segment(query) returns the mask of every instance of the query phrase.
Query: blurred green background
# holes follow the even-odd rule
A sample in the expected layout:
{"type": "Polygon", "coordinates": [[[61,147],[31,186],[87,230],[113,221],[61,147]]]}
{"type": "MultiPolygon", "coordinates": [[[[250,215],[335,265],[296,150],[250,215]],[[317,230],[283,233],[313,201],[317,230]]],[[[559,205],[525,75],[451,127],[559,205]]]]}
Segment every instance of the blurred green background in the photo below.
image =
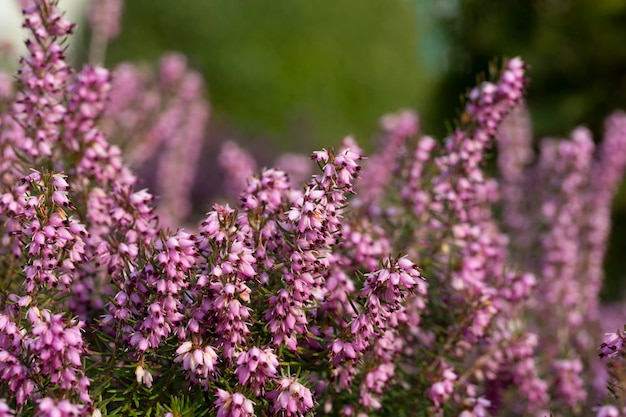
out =
{"type": "Polygon", "coordinates": [[[187,54],[191,62],[206,77],[210,97],[220,121],[242,131],[251,137],[261,137],[280,149],[308,151],[311,147],[337,141],[346,134],[355,133],[361,141],[367,141],[381,114],[406,106],[417,108],[422,117],[425,130],[442,137],[446,132],[444,121],[452,119],[460,107],[458,98],[495,57],[521,55],[532,67],[530,74],[532,81],[528,96],[537,136],[563,136],[576,125],[586,124],[597,134],[602,133],[602,119],[615,108],[626,108],[626,3],[622,0],[506,0],[338,0],[331,2],[313,2],[301,0],[277,0],[262,2],[247,0],[180,0],[176,1],[132,0],[125,3],[122,35],[109,47],[108,65],[125,60],[155,60],[164,50],[176,50],[187,54]]]}
{"type": "Polygon", "coordinates": [[[383,0],[316,2],[297,0],[258,1],[242,0],[219,1],[181,0],[174,2],[146,0],[126,1],[122,36],[109,48],[108,63],[126,60],[154,60],[165,50],[177,50],[187,54],[191,64],[205,75],[217,122],[239,132],[242,137],[271,144],[278,151],[294,150],[308,153],[321,144],[338,143],[343,136],[352,133],[363,139],[374,131],[379,115],[398,108],[426,103],[424,88],[430,84],[420,64],[416,5],[410,1],[383,0]]]}
{"type": "MultiPolygon", "coordinates": [[[[166,50],[185,52],[192,66],[204,73],[214,111],[211,127],[254,148],[271,148],[271,152],[297,151],[306,153],[315,148],[337,144],[343,136],[353,133],[364,147],[371,150],[379,116],[406,106],[419,110],[424,131],[442,137],[461,106],[459,96],[475,83],[477,74],[484,73],[490,61],[497,57],[521,55],[531,66],[528,96],[536,137],[564,137],[578,124],[590,126],[596,138],[601,138],[604,118],[616,108],[626,109],[626,1],[620,0],[341,0],[316,2],[300,0],[255,1],[251,0],[181,0],[175,1],[134,0],[126,2],[122,35],[110,46],[107,65],[126,60],[154,60],[166,50]]],[[[610,279],[603,292],[606,299],[618,298],[626,270],[622,259],[626,249],[626,192],[622,190],[616,201],[614,215],[615,231],[611,238],[607,269],[610,279]]]]}

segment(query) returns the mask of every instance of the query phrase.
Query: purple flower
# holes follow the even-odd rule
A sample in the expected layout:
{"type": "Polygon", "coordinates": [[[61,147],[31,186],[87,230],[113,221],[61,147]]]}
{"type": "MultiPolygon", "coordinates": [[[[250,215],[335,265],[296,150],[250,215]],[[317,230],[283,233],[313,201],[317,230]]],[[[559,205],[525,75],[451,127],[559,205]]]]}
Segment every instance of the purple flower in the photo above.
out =
{"type": "Polygon", "coordinates": [[[6,403],[5,399],[0,399],[0,417],[13,417],[15,412],[15,411],[10,408],[6,403]]]}
{"type": "Polygon", "coordinates": [[[211,379],[216,372],[219,359],[218,355],[214,348],[210,346],[200,347],[201,346],[194,347],[193,342],[187,341],[182,344],[176,351],[177,357],[173,360],[176,362],[182,362],[184,370],[188,371],[193,383],[198,379],[202,384],[211,379]]]}
{"type": "Polygon", "coordinates": [[[614,333],[606,333],[605,336],[606,336],[603,342],[600,346],[599,358],[607,357],[611,357],[616,355],[620,353],[624,343],[623,333],[619,331],[614,333]]]}
{"type": "Polygon", "coordinates": [[[249,417],[254,416],[254,403],[250,400],[246,398],[243,394],[236,392],[234,394],[218,388],[217,395],[217,399],[214,404],[218,407],[217,413],[217,417],[249,417]]]}
{"type": "Polygon", "coordinates": [[[306,414],[313,408],[314,404],[312,394],[310,390],[300,383],[293,377],[283,377],[278,383],[277,388],[266,395],[267,398],[273,400],[273,404],[272,408],[275,414],[280,413],[285,416],[302,416],[306,414]]]}
{"type": "Polygon", "coordinates": [[[619,417],[623,415],[617,407],[613,405],[603,405],[605,406],[598,407],[596,417],[619,417]]]}
{"type": "Polygon", "coordinates": [[[39,402],[35,416],[40,417],[76,417],[84,415],[84,406],[80,405],[74,404],[67,400],[56,401],[52,398],[46,397],[39,402]]]}
{"type": "Polygon", "coordinates": [[[265,392],[265,386],[268,381],[273,379],[277,374],[277,369],[279,366],[278,358],[270,347],[262,350],[255,346],[250,349],[239,354],[237,358],[237,368],[235,372],[241,385],[245,385],[249,384],[252,388],[255,395],[260,396],[265,392]]]}

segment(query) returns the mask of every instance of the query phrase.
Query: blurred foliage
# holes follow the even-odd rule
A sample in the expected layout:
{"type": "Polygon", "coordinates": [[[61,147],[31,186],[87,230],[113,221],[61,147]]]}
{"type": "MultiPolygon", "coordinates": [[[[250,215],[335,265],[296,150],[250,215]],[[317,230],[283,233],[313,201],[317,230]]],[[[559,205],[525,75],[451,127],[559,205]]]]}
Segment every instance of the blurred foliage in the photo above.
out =
{"type": "Polygon", "coordinates": [[[308,153],[311,149],[338,143],[346,134],[355,134],[366,146],[381,114],[403,107],[416,107],[422,94],[417,90],[421,80],[418,62],[415,8],[412,2],[404,0],[344,0],[322,3],[300,0],[277,0],[269,2],[246,0],[213,1],[197,0],[179,0],[175,2],[144,0],[126,1],[122,36],[110,46],[108,65],[124,60],[154,60],[165,50],[176,50],[187,54],[192,65],[203,73],[207,81],[209,93],[218,121],[237,128],[242,139],[269,140],[278,151],[294,150],[308,153]]]}

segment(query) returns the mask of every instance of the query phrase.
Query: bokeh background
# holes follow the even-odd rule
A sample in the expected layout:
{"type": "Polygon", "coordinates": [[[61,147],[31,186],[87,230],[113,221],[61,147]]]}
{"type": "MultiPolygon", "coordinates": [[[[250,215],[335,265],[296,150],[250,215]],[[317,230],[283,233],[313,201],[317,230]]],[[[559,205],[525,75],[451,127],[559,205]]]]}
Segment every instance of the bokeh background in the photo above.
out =
{"type": "MultiPolygon", "coordinates": [[[[263,162],[285,151],[307,153],[319,147],[335,145],[347,134],[353,134],[367,151],[375,148],[377,120],[382,114],[406,107],[415,108],[421,116],[423,132],[444,138],[461,106],[459,98],[473,84],[495,58],[521,56],[531,65],[528,101],[536,137],[565,137],[576,125],[587,125],[599,141],[603,133],[603,119],[615,109],[626,109],[626,2],[622,0],[345,0],[314,2],[307,0],[274,0],[270,2],[247,0],[184,0],[170,1],[134,0],[125,2],[121,35],[109,45],[105,62],[110,68],[123,61],[154,61],[166,51],[180,51],[188,56],[190,65],[203,74],[213,109],[205,148],[206,165],[215,164],[216,144],[230,138],[253,150],[263,162]]],[[[626,190],[623,186],[614,206],[614,226],[606,265],[608,279],[603,293],[606,301],[620,298],[626,289],[626,190]]],[[[89,36],[86,29],[78,32],[72,55],[77,62],[85,60],[89,36]]],[[[9,12],[0,9],[0,37],[8,32],[9,12]]],[[[86,0],[65,0],[78,5],[86,0]]]]}

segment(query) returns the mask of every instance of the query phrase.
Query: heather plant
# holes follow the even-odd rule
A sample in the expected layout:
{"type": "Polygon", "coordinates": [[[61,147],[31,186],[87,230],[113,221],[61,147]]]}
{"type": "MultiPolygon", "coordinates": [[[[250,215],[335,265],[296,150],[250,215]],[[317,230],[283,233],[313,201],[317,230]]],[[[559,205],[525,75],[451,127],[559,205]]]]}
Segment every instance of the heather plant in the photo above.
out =
{"type": "MultiPolygon", "coordinates": [[[[55,2],[42,1],[25,8],[25,26],[33,33],[19,75],[19,91],[3,119],[3,210],[7,271],[3,300],[3,394],[19,415],[69,415],[97,413],[131,415],[163,413],[202,415],[214,410],[220,415],[267,413],[298,416],[310,413],[317,404],[312,393],[313,384],[326,384],[333,368],[327,358],[335,340],[357,318],[363,327],[358,357],[375,366],[385,364],[368,341],[378,333],[393,338],[397,326],[387,324],[388,317],[395,316],[404,299],[415,293],[425,294],[425,286],[415,264],[403,257],[383,257],[378,268],[360,277],[361,284],[351,300],[352,310],[327,299],[326,277],[334,269],[333,248],[340,244],[340,219],[358,169],[359,156],[347,149],[334,153],[324,151],[314,154],[324,173],[313,177],[301,192],[291,188],[284,173],[269,169],[242,194],[242,212],[216,205],[195,235],[161,228],[150,204],[152,197],[146,190],[133,190],[137,178],[122,165],[120,149],[108,143],[97,121],[105,111],[110,84],[108,71],[88,66],[77,73],[65,63],[61,44],[74,27],[58,13],[55,2]]],[[[365,372],[355,367],[331,386],[343,391],[365,372]]]]}
{"type": "MultiPolygon", "coordinates": [[[[100,67],[71,68],[65,60],[63,45],[75,27],[60,14],[55,0],[39,0],[24,8],[24,23],[30,34],[15,85],[1,89],[0,142],[0,266],[0,416],[173,416],[438,415],[585,415],[601,404],[592,392],[601,267],[609,226],[610,202],[626,165],[626,118],[619,113],[609,117],[605,139],[595,152],[588,130],[575,129],[571,140],[543,142],[538,157],[531,150],[529,124],[518,108],[527,84],[525,63],[519,58],[504,60],[492,78],[467,92],[464,112],[453,131],[442,142],[421,133],[417,114],[408,110],[381,118],[382,148],[367,159],[353,137],[346,137],[340,147],[312,153],[318,172],[310,176],[296,155],[279,159],[284,168],[257,169],[255,160],[235,143],[225,143],[220,158],[236,202],[214,205],[196,229],[171,228],[190,211],[189,195],[180,190],[167,191],[167,209],[158,211],[153,195],[137,186],[138,178],[125,163],[156,158],[162,187],[184,188],[193,178],[194,167],[184,167],[190,152],[196,159],[209,107],[198,92],[201,81],[177,54],[162,58],[158,79],[125,65],[112,73],[100,67]],[[500,181],[487,176],[485,164],[497,140],[500,181]],[[114,136],[124,149],[110,143],[114,136]]],[[[616,332],[601,345],[600,356],[610,358],[610,391],[620,402],[624,333],[616,332]]],[[[116,31],[95,20],[95,45],[103,45],[116,31]]],[[[598,407],[598,416],[620,415],[623,404],[598,407]]]]}

